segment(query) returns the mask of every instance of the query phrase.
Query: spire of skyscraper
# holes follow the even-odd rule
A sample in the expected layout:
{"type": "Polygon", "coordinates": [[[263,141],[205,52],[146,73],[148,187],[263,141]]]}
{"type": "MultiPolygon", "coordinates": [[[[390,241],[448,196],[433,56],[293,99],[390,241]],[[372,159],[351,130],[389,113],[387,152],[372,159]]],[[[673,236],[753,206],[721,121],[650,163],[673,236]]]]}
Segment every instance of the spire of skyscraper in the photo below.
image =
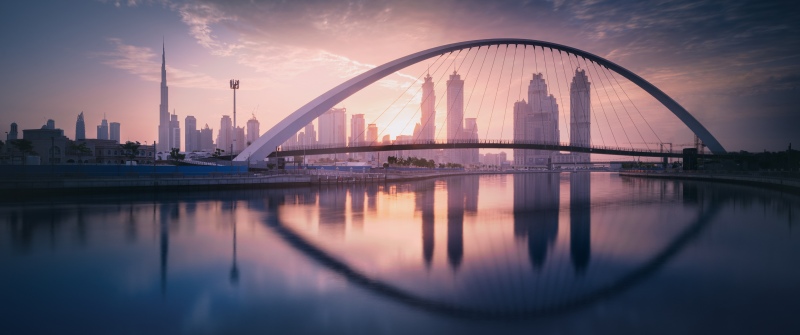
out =
{"type": "Polygon", "coordinates": [[[161,78],[161,95],[159,116],[158,137],[158,141],[156,151],[165,152],[169,151],[172,144],[170,140],[171,136],[170,131],[170,114],[168,111],[168,90],[166,74],[165,57],[165,44],[162,39],[162,55],[161,78]]]}

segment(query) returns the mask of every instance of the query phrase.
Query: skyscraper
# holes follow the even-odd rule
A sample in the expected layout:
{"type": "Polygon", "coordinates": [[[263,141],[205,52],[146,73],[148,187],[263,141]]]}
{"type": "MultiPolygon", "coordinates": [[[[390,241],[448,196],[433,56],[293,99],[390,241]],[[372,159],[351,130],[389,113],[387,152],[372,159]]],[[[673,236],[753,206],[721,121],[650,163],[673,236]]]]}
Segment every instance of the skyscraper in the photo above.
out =
{"type": "Polygon", "coordinates": [[[224,150],[225,153],[230,154],[232,147],[233,134],[232,119],[227,115],[223,115],[220,122],[220,128],[217,139],[216,143],[218,149],[224,150]]]}
{"type": "Polygon", "coordinates": [[[83,140],[86,138],[85,131],[85,124],[83,112],[82,112],[78,115],[76,123],[76,131],[75,140],[83,140]]]}
{"type": "Polygon", "coordinates": [[[313,124],[314,123],[309,123],[304,129],[304,134],[303,139],[301,144],[305,146],[309,146],[317,144],[317,133],[313,124]]]}
{"type": "MultiPolygon", "coordinates": [[[[349,139],[349,146],[359,146],[364,144],[365,138],[365,123],[364,114],[354,114],[351,118],[350,131],[351,135],[349,139]]],[[[352,153],[351,157],[355,159],[360,159],[362,155],[361,153],[352,153]]]]}
{"type": "Polygon", "coordinates": [[[213,152],[214,150],[213,134],[213,130],[209,128],[207,123],[204,128],[200,130],[199,139],[199,149],[206,152],[213,152]]]}
{"type": "MultiPolygon", "coordinates": [[[[465,118],[465,127],[463,130],[463,136],[465,140],[473,141],[477,142],[478,138],[478,133],[477,118],[465,118]]],[[[464,149],[465,154],[463,157],[463,164],[480,164],[479,153],[479,148],[471,148],[469,149],[464,149]]]]}
{"type": "MultiPolygon", "coordinates": [[[[422,86],[421,117],[419,131],[416,139],[420,142],[427,142],[435,140],[435,113],[436,97],[432,78],[428,73],[422,86]]],[[[433,159],[435,155],[434,150],[421,150],[420,154],[422,158],[433,159]]]]}
{"type": "Polygon", "coordinates": [[[237,154],[243,151],[246,146],[246,142],[245,129],[242,127],[235,127],[233,131],[233,150],[232,154],[237,154]]]}
{"type": "MultiPolygon", "coordinates": [[[[463,122],[463,94],[464,82],[455,70],[447,82],[447,139],[450,141],[462,140],[463,122]]],[[[449,150],[450,155],[449,160],[454,163],[462,163],[463,150],[449,150]]]]}
{"type": "MultiPolygon", "coordinates": [[[[369,145],[381,145],[378,141],[378,137],[379,133],[378,130],[377,125],[373,123],[368,125],[367,129],[366,138],[366,143],[369,145]]],[[[374,161],[377,156],[375,152],[368,152],[366,157],[367,161],[374,161]]]]}
{"type": "MultiPolygon", "coordinates": [[[[559,142],[558,105],[554,96],[548,93],[547,85],[542,74],[538,73],[533,75],[528,88],[528,102],[519,101],[514,104],[514,140],[539,143],[555,144],[559,142]]],[[[514,149],[514,164],[518,166],[534,166],[543,167],[548,166],[557,153],[552,151],[540,150],[514,149]]]]}
{"type": "MultiPolygon", "coordinates": [[[[346,142],[346,108],[332,108],[318,117],[318,143],[324,145],[344,145],[346,142]]],[[[345,156],[342,154],[328,155],[332,159],[341,159],[345,156]]]]}
{"type": "Polygon", "coordinates": [[[197,128],[196,117],[189,115],[185,117],[184,125],[185,129],[184,142],[186,152],[191,152],[200,150],[199,145],[199,140],[200,134],[197,128]]]}
{"type": "Polygon", "coordinates": [[[247,130],[246,135],[246,145],[248,146],[257,140],[261,136],[260,131],[260,123],[253,114],[252,118],[247,121],[246,126],[247,130]]]}
{"type": "Polygon", "coordinates": [[[122,143],[120,141],[120,123],[116,122],[112,122],[108,125],[110,125],[110,135],[109,139],[114,140],[118,143],[122,143]]]}
{"type": "Polygon", "coordinates": [[[97,126],[97,139],[109,140],[109,127],[104,113],[104,118],[102,119],[101,124],[97,126]]]}
{"type": "Polygon", "coordinates": [[[173,113],[170,117],[169,126],[169,150],[171,151],[172,148],[181,149],[181,140],[180,123],[177,116],[173,109],[173,113]]]}
{"type": "MultiPolygon", "coordinates": [[[[591,139],[590,134],[590,84],[584,70],[576,69],[575,74],[572,80],[570,87],[570,145],[588,147],[591,139]]],[[[571,153],[577,158],[576,162],[588,162],[590,158],[590,153],[571,153]]]]}
{"type": "Polygon", "coordinates": [[[168,89],[166,77],[165,58],[165,47],[162,42],[162,55],[161,78],[161,95],[159,115],[158,140],[156,150],[160,152],[168,152],[172,148],[170,124],[170,115],[168,111],[168,89]]]}

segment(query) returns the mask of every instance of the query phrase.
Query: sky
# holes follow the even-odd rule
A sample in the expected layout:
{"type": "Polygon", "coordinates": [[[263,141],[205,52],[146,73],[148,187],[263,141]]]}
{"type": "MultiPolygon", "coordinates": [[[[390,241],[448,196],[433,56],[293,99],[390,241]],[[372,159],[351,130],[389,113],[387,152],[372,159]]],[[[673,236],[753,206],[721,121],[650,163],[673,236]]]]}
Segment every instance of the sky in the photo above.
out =
{"type": "MultiPolygon", "coordinates": [[[[220,117],[233,111],[229,79],[240,79],[241,87],[237,94],[237,122],[240,126],[253,115],[260,121],[262,132],[324,92],[362,72],[408,54],[444,44],[475,39],[507,37],[549,41],[585,50],[625,67],[660,88],[692,113],[729,151],[785,150],[790,142],[800,147],[800,4],[793,1],[633,1],[615,0],[491,1],[419,0],[395,1],[119,0],[35,1],[6,1],[0,4],[0,38],[4,45],[0,53],[0,126],[6,132],[13,121],[22,129],[40,128],[50,118],[73,139],[77,114],[84,112],[89,139],[104,116],[111,122],[121,122],[122,139],[150,143],[157,138],[162,40],[166,50],[170,108],[182,122],[186,115],[194,115],[200,126],[207,124],[217,132],[220,117]]],[[[410,134],[413,129],[377,116],[396,98],[416,89],[422,83],[415,80],[431,62],[401,70],[339,104],[351,113],[365,113],[367,122],[374,122],[389,135],[410,134]]],[[[645,110],[644,115],[662,134],[658,140],[676,143],[691,142],[691,134],[672,116],[654,108],[652,116],[645,110]]],[[[491,136],[509,136],[511,123],[479,119],[479,126],[491,136]]],[[[643,110],[653,104],[632,89],[632,98],[643,110]]],[[[439,100],[444,98],[443,83],[436,89],[439,100]]],[[[418,98],[407,96],[412,105],[419,104],[418,98]]]]}

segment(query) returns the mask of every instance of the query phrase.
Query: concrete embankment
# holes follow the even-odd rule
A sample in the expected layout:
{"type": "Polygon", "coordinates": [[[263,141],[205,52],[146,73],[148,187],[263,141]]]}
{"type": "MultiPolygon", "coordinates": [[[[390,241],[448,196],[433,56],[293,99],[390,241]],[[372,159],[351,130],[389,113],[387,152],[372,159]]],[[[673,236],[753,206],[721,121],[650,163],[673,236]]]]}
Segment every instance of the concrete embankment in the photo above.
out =
{"type": "Polygon", "coordinates": [[[796,173],[756,173],[748,174],[726,173],[702,172],[703,173],[681,172],[676,173],[670,172],[627,171],[629,172],[619,172],[619,176],[633,177],[671,179],[675,179],[718,182],[746,185],[768,188],[800,194],[800,176],[796,173]]]}
{"type": "Polygon", "coordinates": [[[228,189],[307,186],[311,184],[311,176],[305,175],[280,175],[262,176],[240,175],[218,175],[214,176],[192,177],[128,177],[106,178],[48,178],[4,180],[0,183],[0,193],[7,195],[19,195],[50,194],[54,193],[67,194],[86,192],[153,191],[219,190],[228,189]]]}

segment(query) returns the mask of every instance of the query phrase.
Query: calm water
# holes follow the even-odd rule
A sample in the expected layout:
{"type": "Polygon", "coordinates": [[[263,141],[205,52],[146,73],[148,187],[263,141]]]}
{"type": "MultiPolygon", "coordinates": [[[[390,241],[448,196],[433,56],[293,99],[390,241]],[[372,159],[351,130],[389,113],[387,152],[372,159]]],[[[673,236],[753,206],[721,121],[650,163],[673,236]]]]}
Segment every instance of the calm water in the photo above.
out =
{"type": "Polygon", "coordinates": [[[0,204],[0,334],[140,334],[331,333],[398,334],[547,333],[570,334],[601,333],[737,333],[800,334],[800,197],[760,189],[719,184],[622,178],[613,174],[581,172],[457,177],[386,185],[359,185],[230,192],[84,196],[0,204]]]}

